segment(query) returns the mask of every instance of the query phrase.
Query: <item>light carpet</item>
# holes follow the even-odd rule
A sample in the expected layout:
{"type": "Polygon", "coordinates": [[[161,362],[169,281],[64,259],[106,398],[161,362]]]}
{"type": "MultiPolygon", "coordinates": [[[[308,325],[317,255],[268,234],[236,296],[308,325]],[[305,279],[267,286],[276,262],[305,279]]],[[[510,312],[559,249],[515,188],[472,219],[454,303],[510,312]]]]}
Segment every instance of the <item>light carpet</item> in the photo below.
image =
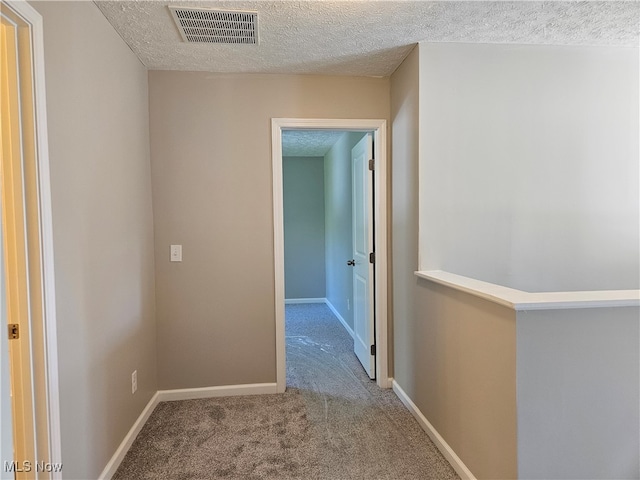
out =
{"type": "Polygon", "coordinates": [[[325,304],[286,305],[287,389],[285,394],[233,397],[167,402],[158,405],[138,436],[113,479],[345,479],[457,479],[457,475],[392,391],[381,389],[369,379],[353,353],[353,341],[325,304]]]}

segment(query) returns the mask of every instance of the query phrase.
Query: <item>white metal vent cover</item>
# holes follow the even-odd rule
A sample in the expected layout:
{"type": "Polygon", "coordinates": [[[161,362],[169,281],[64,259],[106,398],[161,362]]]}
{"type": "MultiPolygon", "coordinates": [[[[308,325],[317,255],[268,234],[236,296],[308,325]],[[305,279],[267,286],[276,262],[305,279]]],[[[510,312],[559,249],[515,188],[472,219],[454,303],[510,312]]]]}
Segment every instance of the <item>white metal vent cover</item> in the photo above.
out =
{"type": "Polygon", "coordinates": [[[219,10],[168,6],[184,41],[190,43],[246,44],[258,44],[258,12],[219,10]]]}

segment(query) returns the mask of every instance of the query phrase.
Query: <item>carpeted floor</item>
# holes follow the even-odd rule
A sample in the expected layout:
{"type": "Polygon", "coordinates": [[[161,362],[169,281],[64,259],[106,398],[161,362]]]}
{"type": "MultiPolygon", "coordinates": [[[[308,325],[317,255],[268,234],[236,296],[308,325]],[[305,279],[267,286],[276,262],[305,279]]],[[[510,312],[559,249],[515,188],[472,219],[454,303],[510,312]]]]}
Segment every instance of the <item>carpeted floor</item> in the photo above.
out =
{"type": "Polygon", "coordinates": [[[286,310],[287,357],[287,393],[275,395],[250,396],[167,402],[159,404],[135,441],[115,475],[113,480],[162,479],[374,479],[458,479],[457,475],[392,391],[379,389],[367,376],[353,353],[353,341],[325,304],[306,305],[287,305],[286,310]]]}

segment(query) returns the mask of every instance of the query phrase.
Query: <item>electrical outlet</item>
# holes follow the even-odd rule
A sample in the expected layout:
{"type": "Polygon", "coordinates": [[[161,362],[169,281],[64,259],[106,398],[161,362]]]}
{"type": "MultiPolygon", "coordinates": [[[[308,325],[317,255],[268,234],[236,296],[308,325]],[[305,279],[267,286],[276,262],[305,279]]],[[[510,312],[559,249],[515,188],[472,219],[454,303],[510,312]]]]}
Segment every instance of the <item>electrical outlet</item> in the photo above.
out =
{"type": "Polygon", "coordinates": [[[350,300],[351,299],[347,298],[347,309],[350,310],[350,300]]]}
{"type": "Polygon", "coordinates": [[[170,261],[173,262],[182,262],[182,245],[171,245],[170,254],[170,261]]]}
{"type": "Polygon", "coordinates": [[[137,370],[134,370],[132,374],[131,375],[131,384],[132,394],[134,394],[136,392],[137,388],[137,370]]]}

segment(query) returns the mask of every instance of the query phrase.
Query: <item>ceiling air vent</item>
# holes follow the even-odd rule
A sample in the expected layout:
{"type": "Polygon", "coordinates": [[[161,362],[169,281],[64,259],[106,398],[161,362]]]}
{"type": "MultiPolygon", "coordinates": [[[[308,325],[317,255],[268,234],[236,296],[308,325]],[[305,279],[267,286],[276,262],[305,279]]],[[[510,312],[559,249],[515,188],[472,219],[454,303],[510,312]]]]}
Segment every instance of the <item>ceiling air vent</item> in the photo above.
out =
{"type": "Polygon", "coordinates": [[[168,6],[184,41],[190,43],[244,44],[258,44],[257,12],[250,12],[174,7],[168,6]]]}

